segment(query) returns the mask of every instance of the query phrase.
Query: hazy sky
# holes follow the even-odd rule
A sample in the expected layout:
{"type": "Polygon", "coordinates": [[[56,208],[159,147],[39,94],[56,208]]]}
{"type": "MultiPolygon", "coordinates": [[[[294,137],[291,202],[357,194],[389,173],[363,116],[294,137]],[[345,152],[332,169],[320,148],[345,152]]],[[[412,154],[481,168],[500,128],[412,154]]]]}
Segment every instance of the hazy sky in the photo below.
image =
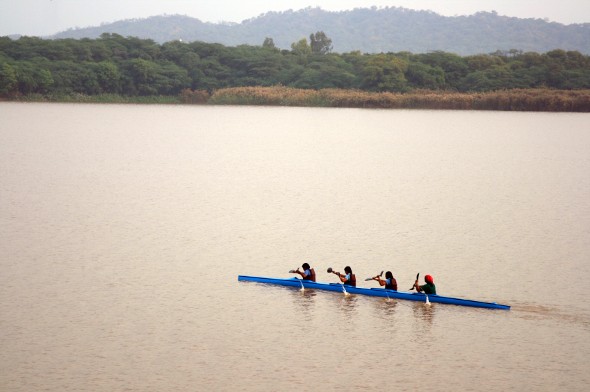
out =
{"type": "Polygon", "coordinates": [[[496,11],[501,15],[523,18],[539,18],[566,24],[577,23],[590,23],[590,0],[398,0],[256,0],[252,1],[242,0],[0,0],[0,36],[13,34],[34,35],[40,36],[53,34],[69,28],[95,26],[124,19],[141,18],[165,14],[178,14],[191,16],[206,22],[240,22],[269,11],[299,10],[311,6],[333,11],[375,6],[392,6],[423,10],[431,10],[444,16],[469,15],[479,11],[496,11]]]}

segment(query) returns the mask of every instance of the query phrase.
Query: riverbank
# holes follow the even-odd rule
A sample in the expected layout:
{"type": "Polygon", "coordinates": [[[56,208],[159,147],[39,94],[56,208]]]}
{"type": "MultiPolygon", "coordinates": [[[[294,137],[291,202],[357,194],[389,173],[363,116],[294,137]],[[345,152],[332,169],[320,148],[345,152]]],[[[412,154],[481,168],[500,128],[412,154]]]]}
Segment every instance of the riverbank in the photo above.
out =
{"type": "Polygon", "coordinates": [[[0,98],[0,101],[23,102],[39,102],[74,103],[110,103],[133,104],[180,104],[184,103],[179,96],[126,96],[113,94],[89,95],[77,94],[46,95],[38,94],[32,94],[13,97],[6,97],[0,98]]]}
{"type": "Polygon", "coordinates": [[[246,87],[222,89],[214,92],[207,101],[211,104],[253,105],[302,106],[372,108],[395,109],[399,108],[410,109],[438,109],[471,110],[575,112],[590,112],[590,90],[560,90],[538,89],[507,90],[494,92],[476,93],[442,92],[434,91],[418,91],[406,93],[394,93],[384,92],[380,93],[350,90],[327,89],[321,90],[308,90],[279,87],[246,87]]]}
{"type": "Polygon", "coordinates": [[[321,107],[401,109],[481,110],[515,111],[572,112],[590,112],[590,90],[519,89],[477,93],[470,93],[431,91],[417,91],[405,93],[373,92],[354,90],[328,89],[317,90],[299,89],[280,86],[271,87],[239,87],[214,90],[211,94],[203,90],[184,90],[177,96],[122,96],[113,94],[89,96],[80,94],[53,96],[44,96],[39,94],[17,97],[9,100],[15,101],[42,102],[118,103],[162,104],[251,105],[321,107]]]}

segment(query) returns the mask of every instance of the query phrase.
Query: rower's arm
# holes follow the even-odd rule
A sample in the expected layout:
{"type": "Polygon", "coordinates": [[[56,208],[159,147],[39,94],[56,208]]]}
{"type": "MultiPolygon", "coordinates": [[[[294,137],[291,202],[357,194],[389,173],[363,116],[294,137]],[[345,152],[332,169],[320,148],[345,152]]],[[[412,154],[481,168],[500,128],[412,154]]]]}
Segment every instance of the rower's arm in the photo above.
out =
{"type": "Polygon", "coordinates": [[[342,283],[346,282],[346,275],[344,275],[338,272],[333,271],[334,274],[337,275],[342,283]]]}

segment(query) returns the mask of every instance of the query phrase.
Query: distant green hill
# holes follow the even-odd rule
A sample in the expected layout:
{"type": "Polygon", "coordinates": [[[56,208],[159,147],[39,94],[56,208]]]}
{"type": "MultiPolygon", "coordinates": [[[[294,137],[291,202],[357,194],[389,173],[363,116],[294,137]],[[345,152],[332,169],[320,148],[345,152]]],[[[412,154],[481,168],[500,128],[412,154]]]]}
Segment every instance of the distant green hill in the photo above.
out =
{"type": "Polygon", "coordinates": [[[150,39],[162,43],[176,40],[218,43],[229,46],[236,46],[242,44],[261,45],[267,36],[272,38],[276,46],[283,49],[290,49],[291,44],[317,31],[323,31],[333,42],[333,51],[341,53],[355,51],[370,53],[408,51],[414,53],[424,53],[434,51],[442,51],[465,55],[508,51],[512,49],[542,53],[555,49],[579,51],[584,54],[590,54],[590,23],[566,25],[538,19],[524,19],[501,16],[494,12],[481,12],[468,16],[446,17],[427,11],[417,11],[394,7],[377,8],[373,7],[339,12],[330,12],[317,8],[308,8],[297,11],[271,12],[237,23],[206,23],[194,18],[178,15],[168,15],[120,21],[95,27],[68,30],[47,38],[96,38],[105,32],[150,39]]]}

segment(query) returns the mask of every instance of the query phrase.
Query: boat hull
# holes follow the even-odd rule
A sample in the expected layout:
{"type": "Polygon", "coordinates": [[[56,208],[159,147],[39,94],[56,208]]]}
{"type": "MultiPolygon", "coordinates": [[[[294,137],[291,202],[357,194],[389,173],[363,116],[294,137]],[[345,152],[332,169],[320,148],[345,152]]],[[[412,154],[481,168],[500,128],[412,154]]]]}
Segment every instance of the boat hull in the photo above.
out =
{"type": "Polygon", "coordinates": [[[337,292],[387,298],[391,298],[421,302],[426,302],[426,297],[428,297],[429,302],[482,308],[510,310],[510,306],[500,304],[493,302],[486,302],[436,295],[426,295],[422,293],[410,292],[403,292],[378,288],[362,288],[345,285],[337,283],[323,283],[307,281],[296,278],[284,279],[286,278],[273,278],[243,275],[238,275],[238,281],[245,281],[277,285],[284,286],[337,292]]]}

